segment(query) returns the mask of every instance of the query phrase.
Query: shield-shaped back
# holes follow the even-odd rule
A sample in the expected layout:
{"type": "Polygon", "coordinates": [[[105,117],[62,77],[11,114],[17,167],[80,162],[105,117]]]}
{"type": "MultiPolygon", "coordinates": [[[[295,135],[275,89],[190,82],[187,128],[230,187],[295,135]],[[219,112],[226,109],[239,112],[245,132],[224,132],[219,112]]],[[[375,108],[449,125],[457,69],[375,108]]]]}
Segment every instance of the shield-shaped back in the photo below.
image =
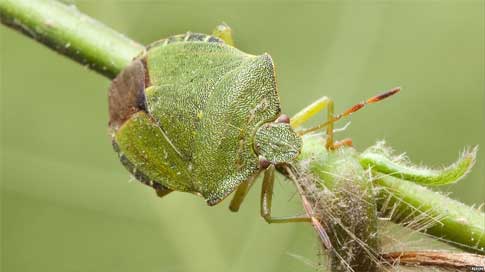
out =
{"type": "Polygon", "coordinates": [[[179,173],[175,181],[160,178],[165,173],[158,173],[155,164],[143,157],[143,148],[155,149],[140,142],[118,147],[145,174],[169,189],[197,193],[201,194],[210,205],[217,203],[229,194],[241,183],[259,172],[259,161],[253,147],[254,134],[261,124],[275,120],[280,113],[279,100],[277,93],[273,63],[269,55],[253,56],[240,51],[235,48],[219,42],[189,41],[167,43],[159,43],[151,47],[143,59],[148,75],[150,86],[145,89],[147,109],[149,120],[144,120],[159,128],[158,136],[163,138],[158,144],[163,145],[164,152],[170,149],[168,157],[161,154],[159,160],[172,160],[178,162],[170,164],[174,173],[179,173]]]}

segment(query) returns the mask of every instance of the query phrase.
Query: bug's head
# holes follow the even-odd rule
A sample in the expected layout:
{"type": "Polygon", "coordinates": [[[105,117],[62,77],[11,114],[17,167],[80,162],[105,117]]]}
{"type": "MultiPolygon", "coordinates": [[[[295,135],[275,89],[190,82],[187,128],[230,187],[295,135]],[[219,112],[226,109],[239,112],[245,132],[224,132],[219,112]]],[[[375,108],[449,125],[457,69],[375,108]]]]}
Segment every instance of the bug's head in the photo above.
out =
{"type": "Polygon", "coordinates": [[[302,140],[300,136],[296,134],[296,133],[289,124],[289,119],[286,115],[282,115],[274,122],[266,123],[260,126],[256,132],[254,139],[254,150],[260,159],[261,167],[264,168],[271,164],[291,163],[300,153],[302,145],[302,140]]]}

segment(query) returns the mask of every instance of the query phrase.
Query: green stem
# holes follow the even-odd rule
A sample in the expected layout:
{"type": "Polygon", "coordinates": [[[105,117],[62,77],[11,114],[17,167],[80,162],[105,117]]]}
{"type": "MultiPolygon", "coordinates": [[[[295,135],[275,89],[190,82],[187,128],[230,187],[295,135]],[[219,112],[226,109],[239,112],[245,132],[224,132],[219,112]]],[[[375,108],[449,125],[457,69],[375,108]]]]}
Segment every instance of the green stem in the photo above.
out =
{"type": "Polygon", "coordinates": [[[113,78],[135,57],[143,51],[144,47],[119,33],[81,13],[73,6],[69,6],[54,0],[0,0],[0,16],[1,22],[44,44],[54,50],[68,57],[109,78],[113,78]]]}
{"type": "Polygon", "coordinates": [[[442,238],[451,243],[468,251],[484,253],[485,249],[485,215],[477,209],[467,206],[440,193],[432,191],[420,185],[407,181],[388,176],[376,179],[376,185],[380,186],[381,188],[377,202],[381,212],[392,211],[391,218],[393,222],[404,224],[421,230],[431,235],[442,238]]]}

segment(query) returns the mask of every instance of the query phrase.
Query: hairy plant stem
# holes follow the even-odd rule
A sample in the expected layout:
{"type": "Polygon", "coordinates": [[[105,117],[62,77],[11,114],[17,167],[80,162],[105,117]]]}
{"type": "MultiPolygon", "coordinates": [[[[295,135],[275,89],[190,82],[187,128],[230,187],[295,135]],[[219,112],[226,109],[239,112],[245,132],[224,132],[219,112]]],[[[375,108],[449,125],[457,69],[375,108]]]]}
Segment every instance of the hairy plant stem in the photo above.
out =
{"type": "Polygon", "coordinates": [[[376,179],[375,182],[379,189],[378,199],[377,203],[381,212],[392,211],[390,215],[392,222],[401,223],[410,227],[416,226],[419,230],[443,239],[467,251],[485,253],[485,215],[476,209],[465,205],[442,194],[431,190],[417,184],[407,181],[388,176],[376,179]]]}
{"type": "Polygon", "coordinates": [[[475,163],[478,148],[466,148],[460,155],[457,161],[449,166],[441,169],[431,169],[426,167],[413,165],[404,155],[394,156],[392,149],[383,142],[378,143],[360,154],[360,164],[367,169],[371,169],[378,189],[378,203],[382,216],[390,217],[393,222],[400,223],[443,239],[469,251],[485,253],[485,214],[474,208],[467,206],[440,193],[431,190],[420,185],[437,186],[457,182],[468,174],[475,163]]]}
{"type": "Polygon", "coordinates": [[[137,55],[144,51],[143,46],[80,12],[73,6],[69,6],[54,0],[0,0],[0,18],[1,22],[46,45],[55,51],[65,55],[70,58],[109,78],[113,78],[137,55]]]}
{"type": "Polygon", "coordinates": [[[375,201],[373,183],[359,162],[358,154],[355,149],[347,147],[329,151],[325,148],[325,138],[309,136],[303,138],[304,143],[299,163],[302,168],[310,171],[310,176],[305,176],[305,170],[300,175],[300,182],[305,189],[308,199],[314,207],[314,211],[318,219],[326,229],[334,248],[330,252],[330,259],[332,271],[366,271],[371,272],[378,271],[380,262],[378,257],[380,250],[378,242],[377,226],[378,220],[375,201]]]}

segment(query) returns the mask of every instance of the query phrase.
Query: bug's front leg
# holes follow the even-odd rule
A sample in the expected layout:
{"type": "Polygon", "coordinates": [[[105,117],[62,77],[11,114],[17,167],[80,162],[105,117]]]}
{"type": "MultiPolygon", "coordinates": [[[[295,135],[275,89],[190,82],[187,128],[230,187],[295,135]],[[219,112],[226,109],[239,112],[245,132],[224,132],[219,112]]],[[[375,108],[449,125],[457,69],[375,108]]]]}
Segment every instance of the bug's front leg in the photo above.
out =
{"type": "MultiPolygon", "coordinates": [[[[298,128],[312,117],[324,110],[327,107],[327,120],[332,120],[334,112],[334,104],[333,100],[325,96],[324,96],[306,107],[300,111],[291,118],[290,124],[294,129],[298,128]]],[[[326,126],[326,135],[327,133],[326,141],[326,145],[327,149],[334,149],[333,127],[334,129],[333,122],[329,122],[326,126]]],[[[304,130],[302,134],[306,132],[304,130]]]]}
{"type": "Polygon", "coordinates": [[[265,171],[263,180],[261,196],[261,216],[265,219],[267,223],[279,223],[302,222],[311,222],[311,218],[307,216],[300,216],[278,217],[272,217],[271,212],[272,201],[273,187],[275,178],[274,173],[275,173],[275,169],[274,165],[270,165],[265,171]]]}

